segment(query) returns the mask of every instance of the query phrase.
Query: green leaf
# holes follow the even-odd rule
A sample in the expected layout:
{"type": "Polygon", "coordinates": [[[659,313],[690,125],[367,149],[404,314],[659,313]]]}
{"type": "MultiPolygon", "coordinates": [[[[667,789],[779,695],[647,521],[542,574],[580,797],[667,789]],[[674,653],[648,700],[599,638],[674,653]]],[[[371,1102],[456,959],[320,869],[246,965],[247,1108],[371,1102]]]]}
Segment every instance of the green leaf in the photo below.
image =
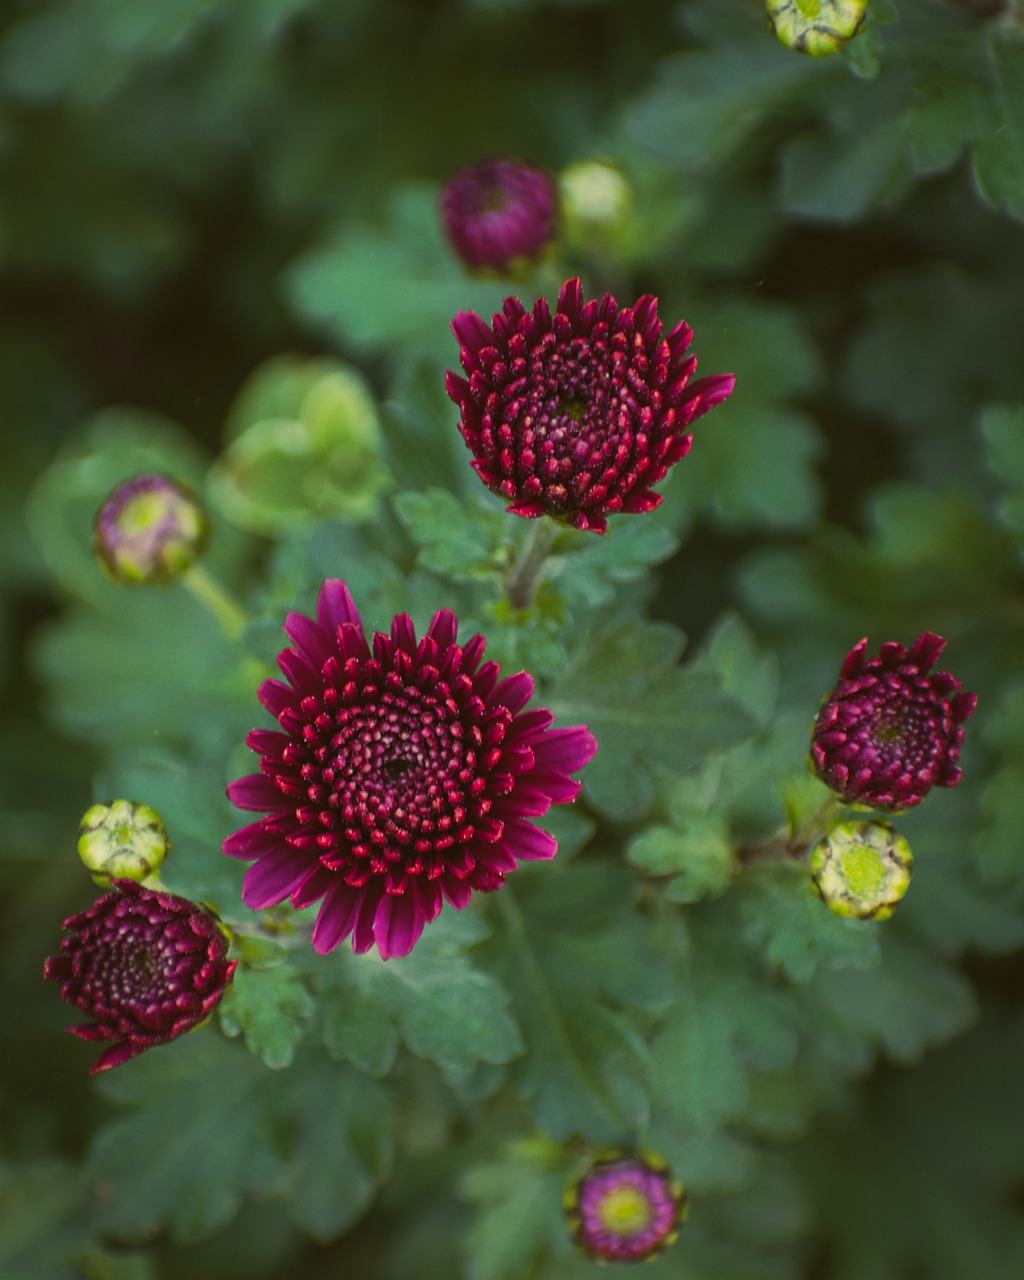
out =
{"type": "Polygon", "coordinates": [[[768,961],[777,966],[794,982],[804,983],[810,980],[820,965],[831,967],[869,967],[878,963],[877,924],[840,918],[832,913],[813,891],[809,874],[805,866],[787,863],[753,868],[744,876],[741,908],[745,935],[755,947],[762,949],[768,961]]]}
{"type": "Polygon", "coordinates": [[[900,936],[890,927],[881,938],[880,963],[872,969],[821,968],[815,978],[813,994],[829,1017],[836,1020],[858,1040],[866,1040],[900,1063],[918,1062],[927,1050],[954,1037],[972,1024],[976,1015],[976,1004],[971,985],[963,974],[935,954],[900,936]]]}
{"type": "Polygon", "coordinates": [[[285,286],[299,314],[361,348],[426,353],[455,367],[459,349],[448,327],[458,311],[473,310],[487,319],[500,309],[509,282],[469,280],[442,236],[437,210],[438,191],[424,186],[409,186],[397,190],[384,228],[344,224],[322,246],[306,251],[285,273],[285,286]]]}
{"type": "Polygon", "coordinates": [[[478,1204],[475,1219],[465,1238],[466,1273],[470,1280],[503,1280],[526,1275],[538,1259],[548,1253],[563,1254],[569,1252],[562,1202],[569,1171],[564,1151],[543,1140],[512,1143],[502,1159],[473,1168],[460,1179],[459,1195],[478,1204]]]}
{"type": "Polygon", "coordinates": [[[543,868],[543,875],[522,871],[496,895],[505,927],[486,947],[492,966],[510,992],[528,1052],[514,1073],[518,1092],[530,1103],[535,1123],[557,1142],[582,1133],[595,1143],[621,1143],[642,1126],[647,1112],[647,1049],[625,1009],[662,1009],[673,995],[663,957],[656,951],[651,923],[621,910],[630,885],[621,868],[576,862],[543,868]]]}
{"type": "Polygon", "coordinates": [[[584,774],[584,794],[587,800],[618,820],[640,816],[649,808],[653,793],[653,774],[695,770],[709,751],[730,746],[752,730],[752,720],[739,704],[721,691],[720,682],[713,674],[674,666],[684,644],[683,634],[670,625],[630,621],[609,630],[591,634],[573,655],[569,668],[554,685],[546,702],[563,724],[587,724],[601,746],[584,774]]]}
{"type": "Polygon", "coordinates": [[[230,1038],[244,1033],[245,1043],[251,1052],[261,1057],[268,1067],[277,1070],[289,1066],[304,1033],[304,1023],[313,1010],[313,1001],[297,973],[283,965],[270,969],[250,969],[241,964],[236,971],[231,986],[218,1007],[221,1027],[230,1038]]]}
{"type": "Polygon", "coordinates": [[[239,1047],[228,1045],[208,1028],[145,1055],[102,1078],[97,1084],[108,1098],[138,1108],[132,1115],[109,1123],[98,1134],[90,1156],[90,1172],[109,1189],[97,1210],[100,1229],[122,1240],[141,1240],[165,1226],[179,1243],[202,1239],[233,1218],[246,1194],[269,1194],[281,1176],[282,1158],[274,1144],[264,1105],[266,1069],[257,1059],[239,1047]]]}
{"type": "Polygon", "coordinates": [[[1018,533],[1024,532],[1024,405],[988,405],[981,413],[981,426],[987,449],[987,458],[990,469],[1011,492],[999,503],[1000,516],[1008,528],[1018,533]]]}
{"type": "Polygon", "coordinates": [[[360,1217],[372,1201],[377,1186],[385,1180],[394,1159],[390,1093],[376,1081],[321,1058],[301,1061],[299,1069],[282,1077],[284,1096],[280,1109],[295,1124],[284,1187],[294,1221],[319,1244],[327,1244],[342,1234],[360,1217]]]}
{"type": "Polygon", "coordinates": [[[988,127],[981,134],[974,148],[974,177],[982,197],[995,208],[1003,209],[1019,220],[1024,220],[1024,51],[1017,42],[992,38],[986,42],[987,100],[990,116],[988,127]]]}
{"type": "Polygon", "coordinates": [[[393,1061],[398,1035],[413,1053],[436,1063],[448,1081],[457,1087],[479,1063],[501,1065],[522,1053],[521,1035],[508,1007],[508,998],[492,976],[474,967],[461,948],[480,937],[479,927],[471,916],[460,917],[448,910],[429,926],[410,956],[382,962],[375,954],[345,956],[343,963],[318,981],[326,1010],[323,1032],[329,1050],[376,1074],[385,1074],[393,1061]]]}
{"type": "Polygon", "coordinates": [[[753,1071],[784,1069],[791,1064],[798,1045],[792,1011],[784,995],[765,986],[750,968],[747,957],[723,940],[726,935],[715,925],[718,915],[705,916],[682,957],[679,974],[679,994],[652,1042],[653,1075],[659,1101],[686,1130],[707,1131],[742,1112],[746,1102],[749,1077],[753,1071]]]}
{"type": "Polygon", "coordinates": [[[432,488],[423,493],[407,492],[395,496],[394,506],[399,519],[419,549],[418,562],[424,567],[452,581],[463,582],[492,578],[507,566],[511,550],[507,518],[497,502],[478,497],[463,502],[445,489],[432,488]]]}
{"type": "Polygon", "coordinates": [[[627,859],[633,865],[653,876],[674,876],[667,888],[667,895],[671,901],[682,903],[695,902],[706,896],[717,896],[726,890],[731,880],[733,868],[733,852],[724,818],[695,810],[689,816],[689,822],[680,814],[674,827],[652,827],[633,840],[627,848],[627,859]]]}
{"type": "Polygon", "coordinates": [[[66,1165],[41,1161],[27,1164],[21,1169],[0,1167],[0,1272],[6,1280],[78,1280],[76,1261],[88,1238],[86,1219],[88,1207],[88,1189],[77,1170],[66,1165]]]}

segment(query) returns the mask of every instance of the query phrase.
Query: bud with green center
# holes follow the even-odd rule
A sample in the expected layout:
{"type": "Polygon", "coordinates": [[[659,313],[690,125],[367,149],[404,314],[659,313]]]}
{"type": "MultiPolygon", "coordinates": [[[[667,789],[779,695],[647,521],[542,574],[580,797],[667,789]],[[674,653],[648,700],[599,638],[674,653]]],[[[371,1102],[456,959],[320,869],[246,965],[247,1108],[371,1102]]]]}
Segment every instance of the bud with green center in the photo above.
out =
{"type": "Polygon", "coordinates": [[[882,920],[891,916],[910,884],[912,855],[909,843],[882,820],[845,821],[835,825],[814,849],[811,856],[811,870],[814,885],[819,895],[833,913],[846,918],[882,920]]]}
{"type": "Polygon", "coordinates": [[[838,53],[858,32],[865,18],[868,0],[768,0],[767,9],[769,20],[778,39],[783,45],[812,57],[825,57],[838,53]]]}
{"type": "Polygon", "coordinates": [[[188,570],[205,548],[209,535],[209,522],[205,511],[197,496],[185,486],[168,476],[153,473],[138,475],[119,484],[98,511],[94,525],[93,544],[97,558],[114,579],[125,585],[166,585],[188,570]]]}
{"type": "Polygon", "coordinates": [[[160,867],[171,846],[163,820],[155,810],[144,804],[125,800],[115,800],[107,804],[93,805],[81,819],[78,846],[79,856],[98,887],[109,888],[116,878],[154,885],[160,867]]]}
{"type": "Polygon", "coordinates": [[[570,165],[559,175],[559,186],[564,236],[572,242],[587,244],[597,240],[616,243],[626,232],[634,212],[634,194],[632,186],[620,170],[609,164],[598,161],[581,161],[570,165]]]}

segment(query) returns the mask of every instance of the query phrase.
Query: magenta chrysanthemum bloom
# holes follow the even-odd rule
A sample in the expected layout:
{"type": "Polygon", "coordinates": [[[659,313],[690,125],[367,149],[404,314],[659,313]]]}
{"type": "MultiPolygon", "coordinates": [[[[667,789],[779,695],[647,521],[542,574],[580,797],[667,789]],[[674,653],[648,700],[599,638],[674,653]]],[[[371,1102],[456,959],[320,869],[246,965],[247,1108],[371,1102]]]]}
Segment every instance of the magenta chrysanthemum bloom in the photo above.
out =
{"type": "Polygon", "coordinates": [[[975,710],[977,694],[963,691],[961,683],[947,672],[929,673],[946,642],[934,633],[924,632],[909,649],[896,642],[883,643],[878,657],[866,658],[867,638],[862,639],[849,653],[843,665],[839,682],[825,699],[812,731],[810,758],[820,778],[847,802],[890,812],[904,811],[918,804],[934,786],[951,787],[959,783],[962,773],[957,764],[964,736],[963,724],[975,710]]]}
{"type": "Polygon", "coordinates": [[[590,1169],[570,1190],[566,1198],[566,1213],[573,1241],[587,1256],[599,1261],[633,1262],[651,1259],[674,1241],[686,1213],[686,1192],[673,1178],[662,1160],[654,1155],[634,1156],[613,1154],[596,1161],[590,1169]]]}
{"type": "Polygon", "coordinates": [[[61,983],[61,998],[95,1020],[67,1030],[86,1041],[114,1041],[91,1068],[92,1074],[120,1065],[148,1049],[169,1042],[203,1022],[219,1002],[231,980],[237,963],[226,960],[229,940],[212,913],[190,901],[168,893],[148,889],[133,881],[115,880],[115,889],[96,900],[88,910],[65,919],[61,953],[44,961],[43,978],[61,983]]]}
{"type": "Polygon", "coordinates": [[[442,215],[447,232],[458,255],[470,267],[504,271],[518,259],[531,259],[554,236],[556,216],[555,186],[546,173],[515,160],[494,158],[485,160],[461,170],[447,183],[442,196],[442,215]]]}
{"type": "Polygon", "coordinates": [[[447,608],[437,613],[418,643],[408,614],[394,617],[389,635],[375,633],[371,651],[347,586],[331,579],[320,590],[316,620],[289,613],[284,629],[295,645],[277,658],[287,682],[268,680],[259,689],[260,702],[277,718],[283,731],[253,730],[246,741],[261,757],[261,772],[228,785],[228,797],[241,809],[265,811],[266,816],[225,840],[225,854],[254,862],[245,877],[242,899],[254,911],[289,899],[298,909],[323,899],[312,935],[314,949],[325,955],[351,934],[356,953],[376,947],[383,958],[406,955],[446,899],[456,908],[465,907],[474,891],[494,891],[520,860],[553,858],[557,841],[529,820],[577,797],[581,783],[568,777],[589,762],[598,745],[585,727],[551,728],[553,715],[545,709],[525,710],[534,682],[525,672],[500,680],[496,662],[482,663],[486,641],[476,634],[462,647],[456,643],[456,617],[447,608]]]}
{"type": "Polygon", "coordinates": [[[604,533],[610,512],[649,512],[663,500],[651,490],[692,447],[691,423],[731,393],[735,379],[730,373],[691,380],[697,357],[685,355],[693,332],[683,321],[663,337],[655,297],[643,295],[634,306],[620,309],[611,295],[584,303],[578,277],[563,284],[553,317],[546,299],[539,299],[528,313],[517,298],[508,297],[490,328],[475,312],[460,312],[452,324],[466,378],[448,372],[445,388],[461,412],[460,431],[475,460],[472,464],[486,487],[510,502],[508,510],[524,517],[553,516],[581,529],[604,533]]]}

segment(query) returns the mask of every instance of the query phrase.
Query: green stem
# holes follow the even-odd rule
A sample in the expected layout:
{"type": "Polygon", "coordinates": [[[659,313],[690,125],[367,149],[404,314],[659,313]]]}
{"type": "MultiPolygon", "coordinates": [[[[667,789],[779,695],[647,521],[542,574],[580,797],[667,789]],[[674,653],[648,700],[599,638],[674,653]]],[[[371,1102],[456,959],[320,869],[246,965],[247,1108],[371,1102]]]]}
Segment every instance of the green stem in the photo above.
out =
{"type": "Polygon", "coordinates": [[[520,611],[528,608],[532,602],[549,554],[560,528],[553,520],[543,516],[534,520],[524,543],[520,556],[507,575],[505,582],[505,594],[512,607],[520,611]]]}
{"type": "Polygon", "coordinates": [[[773,838],[760,844],[743,846],[737,850],[739,862],[744,866],[791,860],[798,861],[804,859],[817,843],[832,828],[845,806],[837,796],[829,796],[820,806],[801,821],[792,833],[784,829],[773,838]]]}
{"type": "Polygon", "coordinates": [[[233,640],[238,637],[248,622],[248,617],[242,609],[212,577],[200,566],[194,565],[181,576],[180,581],[216,618],[227,638],[233,640]]]}

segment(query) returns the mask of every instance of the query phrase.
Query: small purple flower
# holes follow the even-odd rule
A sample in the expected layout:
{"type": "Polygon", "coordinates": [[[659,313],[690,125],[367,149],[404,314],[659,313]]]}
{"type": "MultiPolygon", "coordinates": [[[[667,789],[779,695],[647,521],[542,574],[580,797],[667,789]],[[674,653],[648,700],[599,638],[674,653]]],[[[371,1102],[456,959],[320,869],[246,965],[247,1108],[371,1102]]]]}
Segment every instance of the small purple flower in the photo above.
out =
{"type": "Polygon", "coordinates": [[[461,170],[447,183],[442,196],[442,211],[445,227],[458,256],[471,268],[488,268],[503,273],[517,261],[531,259],[554,235],[556,216],[555,186],[546,173],[511,159],[487,159],[461,170]]]}
{"type": "Polygon", "coordinates": [[[953,787],[963,775],[957,764],[964,736],[963,724],[975,710],[977,694],[963,691],[961,683],[947,672],[928,673],[947,642],[933,633],[924,632],[909,649],[896,642],[883,643],[878,657],[866,658],[867,638],[862,639],[849,653],[843,665],[840,680],[824,701],[812,731],[810,754],[814,770],[829,787],[848,803],[898,813],[919,804],[934,786],[953,787]]]}
{"type": "Polygon", "coordinates": [[[663,498],[650,490],[692,447],[691,423],[731,394],[735,379],[730,373],[691,380],[697,357],[685,355],[693,332],[683,321],[663,337],[655,297],[643,295],[634,306],[620,309],[611,295],[584,303],[578,277],[562,285],[554,316],[543,298],[528,313],[518,299],[509,296],[490,327],[474,312],[460,312],[452,324],[465,377],[448,372],[446,390],[461,412],[460,432],[476,460],[472,464],[486,487],[510,502],[508,510],[524,517],[553,516],[581,529],[604,533],[608,513],[651,511],[663,498]]]}
{"type": "Polygon", "coordinates": [[[643,1157],[615,1153],[597,1160],[566,1196],[566,1214],[574,1243],[589,1257],[598,1261],[635,1262],[653,1258],[675,1240],[687,1209],[685,1190],[673,1178],[661,1158],[647,1152],[643,1157]]]}
{"type": "Polygon", "coordinates": [[[209,521],[202,505],[194,493],[178,481],[157,472],[135,476],[119,484],[102,505],[95,518],[93,537],[94,550],[101,563],[116,580],[127,585],[165,585],[187,570],[204,550],[209,536],[209,521]]]}
{"type": "Polygon", "coordinates": [[[374,634],[371,650],[347,586],[329,579],[320,590],[316,619],[289,613],[284,629],[295,645],[278,656],[286,681],[267,680],[258,695],[284,731],[252,730],[246,741],[261,757],[260,772],[228,785],[228,796],[239,808],[266,812],[266,816],[226,839],[223,852],[254,863],[244,878],[243,901],[255,911],[289,899],[299,909],[323,899],[311,939],[316,952],[327,954],[351,934],[356,953],[376,946],[382,958],[406,955],[446,899],[459,910],[474,893],[496,890],[520,860],[553,858],[557,841],[529,820],[576,798],[581,784],[568,777],[589,762],[598,745],[585,727],[550,728],[554,717],[547,709],[525,710],[534,682],[524,671],[501,680],[496,662],[482,662],[486,641],[478,634],[459,647],[455,614],[445,608],[436,613],[423,640],[417,641],[409,615],[396,615],[388,635],[374,634]]]}
{"type": "Polygon", "coordinates": [[[226,960],[228,940],[222,927],[208,910],[181,897],[145,888],[132,880],[116,880],[114,890],[97,899],[89,909],[62,921],[68,933],[61,941],[61,953],[44,961],[43,978],[61,983],[61,998],[95,1020],[67,1030],[86,1041],[113,1041],[90,1070],[94,1073],[118,1066],[150,1048],[171,1041],[204,1021],[222,998],[237,965],[226,960]]]}

